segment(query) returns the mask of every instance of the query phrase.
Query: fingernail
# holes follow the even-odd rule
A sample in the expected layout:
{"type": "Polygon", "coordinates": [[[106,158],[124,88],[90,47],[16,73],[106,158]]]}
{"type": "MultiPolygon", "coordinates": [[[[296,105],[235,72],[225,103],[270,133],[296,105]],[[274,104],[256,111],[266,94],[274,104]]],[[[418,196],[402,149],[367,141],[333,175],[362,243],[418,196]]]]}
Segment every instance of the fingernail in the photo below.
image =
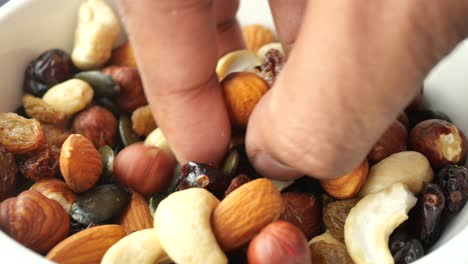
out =
{"type": "Polygon", "coordinates": [[[271,179],[287,181],[285,180],[293,180],[301,177],[303,174],[296,170],[278,161],[271,156],[265,151],[259,151],[252,157],[252,161],[253,165],[258,172],[263,176],[271,179]]]}

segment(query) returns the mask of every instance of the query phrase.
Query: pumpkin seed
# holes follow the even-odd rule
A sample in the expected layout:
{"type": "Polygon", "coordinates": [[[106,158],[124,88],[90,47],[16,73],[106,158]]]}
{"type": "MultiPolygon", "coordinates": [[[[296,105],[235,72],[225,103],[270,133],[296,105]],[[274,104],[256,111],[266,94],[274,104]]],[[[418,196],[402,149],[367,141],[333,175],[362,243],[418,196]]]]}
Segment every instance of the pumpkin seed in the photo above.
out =
{"type": "Polygon", "coordinates": [[[121,140],[125,147],[126,146],[127,146],[137,142],[140,141],[140,137],[134,133],[133,129],[132,128],[131,120],[130,116],[126,115],[121,115],[119,119],[119,122],[118,127],[121,140]]]}
{"type": "Polygon", "coordinates": [[[223,164],[222,170],[224,175],[228,177],[231,177],[236,171],[239,163],[240,157],[240,155],[237,149],[234,148],[230,150],[223,164]]]}
{"type": "Polygon", "coordinates": [[[101,178],[101,182],[104,183],[112,183],[113,181],[113,163],[115,155],[114,151],[113,150],[110,146],[106,145],[99,148],[99,152],[101,157],[101,159],[103,166],[103,172],[101,178]]]}
{"type": "Polygon", "coordinates": [[[95,95],[99,97],[117,97],[120,93],[120,86],[109,76],[99,71],[85,71],[77,74],[73,77],[82,80],[88,83],[92,87],[95,92],[95,95]]]}

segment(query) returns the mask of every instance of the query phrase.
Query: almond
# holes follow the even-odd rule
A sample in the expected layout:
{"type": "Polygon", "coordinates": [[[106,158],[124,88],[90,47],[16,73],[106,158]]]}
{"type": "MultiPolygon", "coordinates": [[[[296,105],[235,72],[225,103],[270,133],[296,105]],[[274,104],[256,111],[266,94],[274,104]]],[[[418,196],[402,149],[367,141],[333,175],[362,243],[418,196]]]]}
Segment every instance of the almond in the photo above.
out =
{"type": "Polygon", "coordinates": [[[262,25],[255,24],[251,25],[245,26],[242,28],[244,39],[245,41],[248,49],[253,51],[255,52],[260,48],[266,44],[271,43],[276,41],[275,35],[274,35],[273,31],[262,25]]]}
{"type": "Polygon", "coordinates": [[[132,192],[132,197],[130,203],[123,213],[120,218],[119,223],[123,228],[129,234],[135,231],[151,228],[153,227],[153,218],[150,213],[148,203],[143,196],[136,192],[132,192]]]}
{"type": "Polygon", "coordinates": [[[61,264],[87,263],[88,264],[99,263],[106,252],[109,248],[121,239],[126,236],[124,229],[118,225],[102,225],[86,229],[69,237],[58,244],[47,254],[46,258],[61,264]]]}
{"type": "Polygon", "coordinates": [[[102,172],[102,164],[100,154],[91,141],[79,134],[72,134],[67,138],[62,147],[60,157],[60,170],[68,186],[75,192],[83,192],[88,190],[94,186],[99,179],[102,172]]]}
{"type": "Polygon", "coordinates": [[[216,208],[212,215],[212,229],[221,247],[224,251],[228,251],[239,248],[244,245],[249,241],[266,226],[279,218],[283,206],[280,194],[274,184],[268,179],[263,178],[251,181],[241,186],[228,195],[216,208]]]}
{"type": "Polygon", "coordinates": [[[328,194],[337,199],[346,199],[351,198],[357,195],[362,187],[366,181],[368,173],[368,161],[366,160],[351,172],[335,179],[329,180],[321,180],[320,183],[322,187],[328,194]]]}

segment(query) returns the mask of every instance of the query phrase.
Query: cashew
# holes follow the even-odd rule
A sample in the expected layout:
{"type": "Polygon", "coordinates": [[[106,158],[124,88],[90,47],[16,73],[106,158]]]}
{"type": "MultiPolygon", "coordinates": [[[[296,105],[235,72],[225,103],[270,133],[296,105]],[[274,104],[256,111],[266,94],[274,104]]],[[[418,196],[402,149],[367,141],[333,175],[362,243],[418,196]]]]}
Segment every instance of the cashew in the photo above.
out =
{"type": "Polygon", "coordinates": [[[112,47],[116,42],[120,34],[120,27],[118,19],[111,8],[102,0],[88,0],[79,6],[77,28],[75,34],[75,40],[73,52],[71,57],[74,65],[83,70],[98,68],[108,61],[111,55],[112,47]]]}
{"type": "Polygon", "coordinates": [[[313,238],[309,241],[309,245],[310,245],[316,242],[322,241],[330,244],[343,245],[343,243],[339,241],[331,235],[328,229],[324,232],[324,233],[313,238]]]}
{"type": "Polygon", "coordinates": [[[155,213],[154,218],[156,229],[159,235],[161,245],[165,251],[174,262],[187,264],[194,263],[227,263],[227,258],[219,246],[211,229],[211,225],[210,220],[212,212],[219,203],[216,197],[206,190],[201,188],[194,188],[176,192],[170,195],[160,203],[155,213]]]}
{"type": "Polygon", "coordinates": [[[101,264],[122,264],[135,263],[144,264],[165,263],[170,262],[169,258],[160,245],[159,238],[155,229],[151,228],[138,231],[132,233],[120,240],[109,249],[108,250],[101,261],[101,264]]]}
{"type": "Polygon", "coordinates": [[[238,50],[229,53],[225,55],[219,60],[217,65],[216,72],[220,80],[224,78],[227,75],[232,72],[238,72],[247,71],[252,69],[257,66],[262,64],[262,63],[255,53],[249,50],[238,50]]]}
{"type": "Polygon", "coordinates": [[[400,182],[404,184],[415,194],[420,193],[423,187],[423,182],[431,182],[433,178],[433,171],[427,158],[422,153],[411,151],[402,152],[396,153],[388,157],[376,164],[370,169],[366,183],[363,186],[360,191],[359,196],[364,196],[370,193],[375,193],[385,189],[395,183],[400,182]]]}
{"type": "Polygon", "coordinates": [[[369,194],[359,201],[355,207],[350,212],[345,223],[345,243],[351,257],[356,264],[378,263],[380,264],[395,263],[388,247],[388,239],[393,230],[408,218],[407,212],[416,204],[417,200],[415,196],[410,192],[406,186],[401,183],[396,183],[388,188],[377,193],[369,194]]]}
{"type": "Polygon", "coordinates": [[[52,107],[56,111],[64,113],[68,115],[72,115],[80,111],[86,107],[92,100],[94,95],[94,91],[89,84],[81,80],[77,79],[70,79],[70,80],[60,83],[54,86],[47,91],[43,97],[43,101],[52,107]]]}
{"type": "Polygon", "coordinates": [[[257,55],[261,61],[265,61],[266,57],[266,54],[269,50],[274,49],[278,50],[282,55],[284,55],[284,51],[281,43],[279,42],[275,42],[273,43],[269,43],[261,47],[260,48],[257,52],[257,55]]]}
{"type": "Polygon", "coordinates": [[[175,160],[175,156],[172,151],[170,145],[169,145],[165,136],[160,128],[158,128],[154,130],[145,138],[144,145],[149,146],[153,146],[158,148],[162,150],[168,154],[169,156],[175,160]]]}

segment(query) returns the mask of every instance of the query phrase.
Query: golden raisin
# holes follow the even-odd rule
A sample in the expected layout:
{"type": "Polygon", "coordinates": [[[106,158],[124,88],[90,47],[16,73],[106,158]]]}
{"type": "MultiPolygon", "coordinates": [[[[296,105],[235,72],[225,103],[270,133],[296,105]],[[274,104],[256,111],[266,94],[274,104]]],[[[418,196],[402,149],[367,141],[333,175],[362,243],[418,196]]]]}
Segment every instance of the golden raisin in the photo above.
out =
{"type": "Polygon", "coordinates": [[[24,118],[14,113],[4,113],[0,115],[0,145],[1,145],[14,154],[21,154],[29,152],[36,149],[45,143],[45,137],[40,124],[37,120],[24,118]]]}
{"type": "Polygon", "coordinates": [[[46,144],[50,146],[54,146],[58,148],[62,148],[61,147],[65,141],[69,136],[71,134],[68,130],[60,128],[54,125],[48,124],[41,124],[45,137],[46,144]]]}
{"type": "Polygon", "coordinates": [[[131,118],[132,120],[132,128],[135,133],[140,136],[148,136],[153,130],[157,128],[157,126],[151,110],[149,106],[147,104],[146,106],[140,107],[134,111],[131,118]]]}
{"type": "Polygon", "coordinates": [[[342,242],[344,242],[344,226],[345,222],[350,210],[354,207],[359,200],[357,199],[350,199],[348,200],[344,200],[332,202],[326,205],[323,210],[323,220],[326,227],[329,231],[333,237],[342,242]]]}
{"type": "Polygon", "coordinates": [[[310,247],[311,259],[311,263],[318,264],[334,264],[338,263],[343,264],[352,264],[353,262],[348,253],[346,247],[342,244],[335,244],[329,243],[322,241],[311,243],[310,247]]]}
{"type": "Polygon", "coordinates": [[[64,123],[67,119],[67,115],[58,111],[54,110],[51,106],[46,103],[40,98],[32,96],[33,95],[25,94],[22,99],[26,114],[30,117],[35,119],[43,123],[60,124],[64,123]]]}

